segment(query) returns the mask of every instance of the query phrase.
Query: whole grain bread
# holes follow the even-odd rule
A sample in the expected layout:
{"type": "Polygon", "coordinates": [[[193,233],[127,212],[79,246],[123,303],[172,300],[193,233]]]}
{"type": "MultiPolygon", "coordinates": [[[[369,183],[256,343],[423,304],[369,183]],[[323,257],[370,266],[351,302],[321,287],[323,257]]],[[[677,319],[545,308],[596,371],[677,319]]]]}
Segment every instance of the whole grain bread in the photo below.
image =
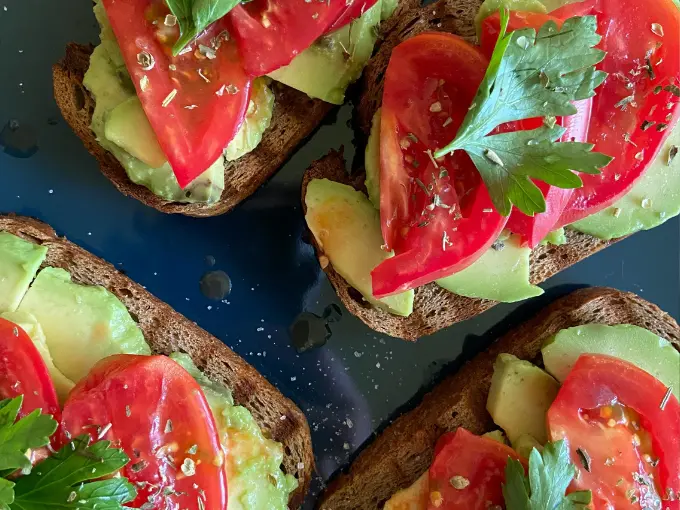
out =
{"type": "Polygon", "coordinates": [[[553,303],[533,319],[499,339],[485,352],[477,356],[460,370],[435,387],[416,408],[400,417],[363,451],[350,467],[348,472],[339,476],[329,484],[318,505],[320,510],[379,510],[396,491],[409,486],[431,466],[435,442],[444,433],[463,427],[477,435],[496,429],[485,408],[493,370],[493,364],[499,353],[509,353],[526,360],[539,362],[541,347],[547,339],[563,329],[593,323],[612,325],[631,324],[645,328],[670,341],[680,351],[680,328],[673,318],[654,305],[633,294],[607,288],[589,288],[579,290],[553,303]]]}
{"type": "Polygon", "coordinates": [[[196,365],[212,380],[223,384],[231,390],[236,403],[248,408],[266,435],[284,445],[284,470],[298,479],[299,487],[291,496],[289,505],[293,510],[301,505],[308,491],[314,466],[314,459],[309,427],[304,415],[294,403],[285,397],[248,363],[217,339],[152,295],[106,262],[56,234],[51,227],[37,220],[13,215],[1,215],[0,220],[0,231],[6,231],[32,242],[47,247],[48,251],[44,266],[58,267],[69,271],[76,283],[103,286],[121,300],[137,323],[154,353],[167,355],[179,351],[189,354],[196,365]]]}
{"type": "MultiPolygon", "coordinates": [[[[432,283],[416,289],[413,313],[408,317],[397,316],[371,305],[334,270],[330,263],[323,269],[346,308],[374,330],[396,337],[408,340],[414,340],[475,316],[496,305],[496,301],[468,298],[454,294],[432,283]]],[[[605,248],[617,240],[603,241],[588,235],[567,229],[568,244],[560,246],[549,245],[539,246],[532,251],[530,279],[533,284],[537,284],[592,254],[605,248]]],[[[303,209],[306,211],[304,200],[308,183],[314,178],[323,178],[352,185],[359,190],[363,189],[363,174],[350,178],[345,170],[345,163],[341,153],[334,151],[322,159],[315,162],[306,172],[303,179],[302,192],[303,209]]],[[[323,253],[312,234],[312,241],[319,257],[323,253]]]]}
{"type": "Polygon", "coordinates": [[[71,43],[67,46],[65,58],[53,66],[53,82],[55,99],[66,121],[83,142],[90,153],[98,160],[101,171],[121,192],[165,213],[176,213],[199,217],[213,216],[226,213],[257,190],[292,154],[295,148],[315,130],[334,105],[313,99],[303,93],[274,81],[272,88],[275,95],[275,103],[272,121],[257,149],[233,162],[225,163],[225,189],[219,202],[213,205],[199,204],[184,204],[166,201],[155,195],[147,188],[133,183],[128,177],[125,170],[114,156],[100,146],[90,128],[95,102],[83,85],[83,77],[88,68],[93,47],[71,43]]]}

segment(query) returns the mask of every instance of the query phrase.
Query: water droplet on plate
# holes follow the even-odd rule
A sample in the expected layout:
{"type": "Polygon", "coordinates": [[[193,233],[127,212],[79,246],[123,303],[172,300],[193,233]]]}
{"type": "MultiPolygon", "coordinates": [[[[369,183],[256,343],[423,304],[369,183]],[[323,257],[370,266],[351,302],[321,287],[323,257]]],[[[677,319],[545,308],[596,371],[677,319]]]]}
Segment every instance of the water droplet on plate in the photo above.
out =
{"type": "Polygon", "coordinates": [[[209,299],[216,300],[223,300],[229,295],[232,289],[232,283],[229,276],[223,271],[220,270],[207,272],[200,280],[200,289],[203,295],[209,299]]]}
{"type": "Polygon", "coordinates": [[[38,149],[36,131],[30,126],[20,124],[18,120],[12,119],[7,122],[0,132],[0,147],[4,147],[4,152],[11,156],[19,158],[28,158],[35,154],[38,149]]]}
{"type": "Polygon", "coordinates": [[[315,348],[321,347],[326,344],[332,333],[328,323],[332,321],[308,312],[302,312],[294,321],[289,330],[292,344],[299,354],[315,348]]]}

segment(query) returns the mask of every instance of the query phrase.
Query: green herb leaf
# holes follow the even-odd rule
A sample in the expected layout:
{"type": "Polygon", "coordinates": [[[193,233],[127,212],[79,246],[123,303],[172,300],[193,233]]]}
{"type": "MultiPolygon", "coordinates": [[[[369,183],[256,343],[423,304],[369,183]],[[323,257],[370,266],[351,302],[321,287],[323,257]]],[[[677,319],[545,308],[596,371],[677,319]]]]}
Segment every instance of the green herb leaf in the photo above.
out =
{"type": "Polygon", "coordinates": [[[188,44],[213,23],[223,17],[237,5],[240,3],[240,0],[166,0],[169,8],[172,13],[177,19],[180,29],[180,37],[173,48],[173,55],[178,55],[188,44]]]}
{"type": "Polygon", "coordinates": [[[115,473],[129,462],[129,458],[122,450],[110,448],[110,441],[100,441],[90,445],[89,436],[84,435],[74,439],[52,456],[37,465],[29,475],[18,478],[14,488],[16,501],[9,507],[13,510],[35,510],[47,508],[62,509],[80,509],[115,510],[124,509],[122,505],[136,498],[136,488],[124,478],[114,478],[106,480],[92,481],[115,473]]]}
{"type": "Polygon", "coordinates": [[[20,420],[16,420],[23,401],[23,395],[10,400],[4,400],[0,402],[0,473],[20,469],[31,469],[31,463],[26,454],[28,450],[42,447],[48,445],[50,436],[56,431],[58,424],[51,416],[41,414],[39,409],[34,411],[20,420]]]}
{"type": "Polygon", "coordinates": [[[566,490],[576,474],[576,468],[571,462],[567,445],[564,440],[553,443],[547,443],[541,452],[534,448],[530,454],[529,463],[529,477],[525,476],[521,463],[510,458],[505,470],[506,482],[503,486],[503,493],[507,510],[584,510],[591,501],[592,495],[590,491],[580,491],[565,495],[566,490]]]}
{"type": "Polygon", "coordinates": [[[436,158],[463,149],[471,155],[490,193],[495,206],[502,215],[509,215],[511,203],[528,215],[545,211],[545,201],[540,191],[528,178],[539,179],[559,187],[577,187],[581,185],[580,179],[567,175],[568,170],[595,172],[610,162],[612,158],[592,152],[592,145],[572,142],[555,142],[564,133],[551,122],[546,122],[547,126],[529,133],[518,131],[494,135],[488,135],[501,125],[510,122],[539,117],[549,120],[555,117],[573,115],[578,111],[571,102],[588,98],[595,94],[594,89],[604,81],[606,73],[595,69],[595,65],[604,59],[605,53],[595,47],[601,38],[596,32],[596,18],[591,16],[567,19],[560,30],[552,20],[543,25],[537,35],[534,29],[517,30],[506,35],[509,13],[505,9],[501,13],[501,32],[486,73],[473,102],[454,140],[434,154],[436,158]]]}
{"type": "Polygon", "coordinates": [[[9,505],[14,502],[14,483],[4,479],[0,478],[0,510],[9,509],[9,505]]]}

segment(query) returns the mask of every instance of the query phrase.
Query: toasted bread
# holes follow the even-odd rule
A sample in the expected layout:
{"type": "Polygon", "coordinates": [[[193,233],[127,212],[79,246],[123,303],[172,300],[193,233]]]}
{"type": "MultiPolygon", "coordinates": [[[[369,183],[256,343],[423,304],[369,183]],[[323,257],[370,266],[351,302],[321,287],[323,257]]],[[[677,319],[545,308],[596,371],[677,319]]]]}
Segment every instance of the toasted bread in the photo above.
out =
{"type": "Polygon", "coordinates": [[[65,58],[53,66],[53,82],[55,99],[66,121],[83,142],[90,153],[98,160],[101,171],[122,192],[162,212],[184,214],[189,216],[202,217],[219,215],[227,212],[253,193],[291,156],[295,148],[313,132],[334,106],[330,104],[309,98],[306,94],[275,82],[273,86],[275,105],[271,124],[264,134],[261,142],[255,150],[239,159],[225,164],[225,188],[219,202],[213,205],[199,204],[185,204],[165,201],[143,186],[135,184],[129,179],[125,170],[114,156],[99,145],[90,127],[95,102],[83,85],[83,77],[88,68],[93,47],[71,43],[67,46],[65,58]]]}
{"type": "MultiPolygon", "coordinates": [[[[432,283],[416,289],[415,294],[414,311],[408,318],[393,315],[382,309],[372,306],[335,271],[329,263],[324,270],[346,308],[374,330],[396,337],[408,340],[414,340],[475,316],[496,305],[494,301],[468,298],[454,294],[432,283]]],[[[533,284],[537,284],[592,254],[601,250],[618,240],[604,241],[568,229],[567,234],[568,243],[562,246],[544,245],[532,250],[530,279],[533,284]]],[[[350,179],[345,170],[345,164],[341,153],[333,152],[322,159],[315,162],[305,173],[302,188],[302,200],[305,211],[304,199],[309,181],[316,178],[325,178],[351,185],[360,190],[363,186],[363,175],[350,179]]],[[[322,253],[312,234],[312,241],[319,257],[322,253]]]]}
{"type": "Polygon", "coordinates": [[[442,434],[463,427],[477,435],[496,429],[486,409],[486,403],[493,373],[493,364],[499,353],[508,353],[530,361],[539,361],[541,347],[547,339],[563,329],[593,323],[612,325],[631,324],[643,327],[671,342],[680,351],[680,328],[675,320],[656,306],[633,294],[606,288],[589,288],[579,290],[554,302],[533,319],[499,339],[485,352],[479,355],[441,383],[419,403],[416,408],[400,417],[364,449],[347,471],[331,482],[319,502],[319,510],[379,510],[395,492],[412,484],[431,465],[435,443],[442,434]]]}
{"type": "Polygon", "coordinates": [[[37,244],[48,247],[48,255],[43,265],[65,269],[70,272],[75,283],[104,286],[122,301],[138,324],[154,353],[167,355],[179,351],[189,354],[197,366],[212,380],[223,384],[231,390],[236,403],[247,408],[267,435],[284,445],[284,471],[297,477],[300,486],[290,497],[289,508],[298,508],[302,503],[308,491],[314,466],[314,460],[309,427],[304,415],[294,403],[285,397],[249,364],[220,341],[162,302],[106,262],[63,238],[58,237],[51,227],[37,220],[12,215],[0,216],[0,231],[5,231],[37,244]]]}

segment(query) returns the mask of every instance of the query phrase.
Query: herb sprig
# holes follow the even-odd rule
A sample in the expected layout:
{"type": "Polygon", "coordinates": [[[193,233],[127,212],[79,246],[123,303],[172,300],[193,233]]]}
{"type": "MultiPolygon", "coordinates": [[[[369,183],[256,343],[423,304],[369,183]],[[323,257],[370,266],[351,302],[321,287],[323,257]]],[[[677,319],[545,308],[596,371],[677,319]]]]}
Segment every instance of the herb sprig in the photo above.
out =
{"type": "Polygon", "coordinates": [[[460,149],[469,154],[487,186],[496,209],[507,217],[513,204],[525,214],[531,215],[545,211],[545,200],[539,189],[530,179],[535,178],[560,188],[578,188],[583,182],[572,170],[592,174],[608,164],[614,158],[592,151],[592,144],[574,142],[557,142],[566,130],[555,123],[555,117],[572,115],[578,112],[572,102],[593,97],[595,88],[603,82],[607,74],[594,68],[606,54],[595,47],[601,38],[596,32],[596,18],[591,16],[567,19],[560,30],[553,21],[546,22],[537,33],[532,29],[517,30],[506,34],[510,13],[505,8],[501,13],[501,31],[484,78],[472,104],[454,140],[435,154],[436,159],[460,149]],[[495,134],[489,134],[503,124],[538,117],[544,117],[544,125],[536,129],[495,134]]]}
{"type": "Polygon", "coordinates": [[[180,37],[173,48],[173,53],[176,57],[188,44],[213,23],[223,17],[237,5],[239,4],[241,0],[166,0],[168,6],[174,17],[176,18],[180,28],[180,37]]]}

